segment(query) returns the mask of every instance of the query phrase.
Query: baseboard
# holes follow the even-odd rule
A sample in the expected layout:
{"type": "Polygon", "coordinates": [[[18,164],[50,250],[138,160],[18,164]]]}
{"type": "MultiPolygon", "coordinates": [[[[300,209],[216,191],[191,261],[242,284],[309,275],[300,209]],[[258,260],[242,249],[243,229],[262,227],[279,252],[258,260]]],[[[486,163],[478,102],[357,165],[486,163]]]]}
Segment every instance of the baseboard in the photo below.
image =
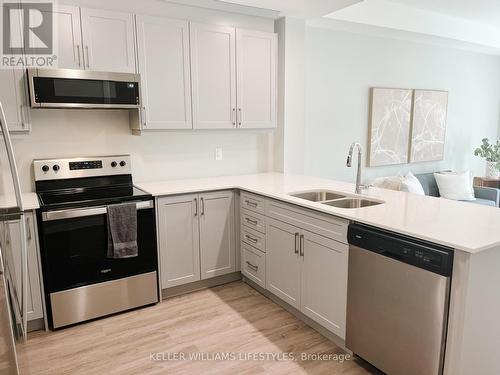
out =
{"type": "Polygon", "coordinates": [[[45,322],[43,318],[41,318],[37,319],[31,320],[27,322],[27,332],[37,331],[38,330],[44,330],[45,328],[45,322]]]}
{"type": "Polygon", "coordinates": [[[165,289],[162,290],[162,299],[164,299],[188,293],[195,291],[217,286],[220,285],[236,281],[241,280],[241,271],[232,273],[194,282],[186,284],[165,289]]]}
{"type": "Polygon", "coordinates": [[[352,354],[350,350],[346,348],[345,344],[345,340],[341,338],[335,334],[331,332],[295,308],[274,295],[251,280],[243,276],[242,280],[254,289],[280,306],[312,328],[346,352],[352,354]]]}

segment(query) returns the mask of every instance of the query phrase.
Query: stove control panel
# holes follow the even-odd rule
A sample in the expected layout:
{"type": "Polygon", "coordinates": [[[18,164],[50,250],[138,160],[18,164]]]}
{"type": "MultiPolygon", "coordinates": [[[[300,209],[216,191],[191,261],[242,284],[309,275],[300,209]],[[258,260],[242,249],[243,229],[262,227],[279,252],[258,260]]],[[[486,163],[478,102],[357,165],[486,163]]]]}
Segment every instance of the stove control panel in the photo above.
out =
{"type": "Polygon", "coordinates": [[[35,176],[35,181],[62,179],[78,178],[115,175],[124,174],[131,174],[130,159],[130,155],[114,155],[112,156],[73,158],[38,160],[33,161],[35,176]]]}

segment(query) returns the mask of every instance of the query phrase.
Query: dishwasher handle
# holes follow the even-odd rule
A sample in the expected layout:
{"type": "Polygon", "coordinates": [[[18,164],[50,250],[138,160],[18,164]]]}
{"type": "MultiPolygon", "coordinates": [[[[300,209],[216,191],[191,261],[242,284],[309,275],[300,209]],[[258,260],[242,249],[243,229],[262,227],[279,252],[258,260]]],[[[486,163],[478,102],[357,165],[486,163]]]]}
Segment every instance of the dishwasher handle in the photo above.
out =
{"type": "Polygon", "coordinates": [[[385,256],[444,276],[451,276],[452,271],[454,250],[450,248],[411,237],[388,231],[362,224],[354,223],[349,225],[348,234],[348,241],[350,245],[385,256]]]}

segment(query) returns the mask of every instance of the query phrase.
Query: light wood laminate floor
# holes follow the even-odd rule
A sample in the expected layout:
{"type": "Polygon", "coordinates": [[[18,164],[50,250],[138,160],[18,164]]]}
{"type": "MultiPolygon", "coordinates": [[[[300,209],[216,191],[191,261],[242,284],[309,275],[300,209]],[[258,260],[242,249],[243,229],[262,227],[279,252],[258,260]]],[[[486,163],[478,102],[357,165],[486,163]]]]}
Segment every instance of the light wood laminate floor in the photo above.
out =
{"type": "Polygon", "coordinates": [[[304,353],[317,353],[344,354],[341,349],[273,302],[242,282],[241,281],[172,298],[156,305],[101,319],[53,332],[36,332],[30,335],[28,342],[21,345],[19,352],[21,375],[89,374],[93,375],[166,374],[335,374],[359,375],[379,373],[361,360],[332,361],[294,360],[231,360],[209,361],[172,360],[165,357],[170,353],[237,353],[294,353],[297,359],[304,353]],[[152,360],[152,353],[164,353],[164,360],[152,360]]]}

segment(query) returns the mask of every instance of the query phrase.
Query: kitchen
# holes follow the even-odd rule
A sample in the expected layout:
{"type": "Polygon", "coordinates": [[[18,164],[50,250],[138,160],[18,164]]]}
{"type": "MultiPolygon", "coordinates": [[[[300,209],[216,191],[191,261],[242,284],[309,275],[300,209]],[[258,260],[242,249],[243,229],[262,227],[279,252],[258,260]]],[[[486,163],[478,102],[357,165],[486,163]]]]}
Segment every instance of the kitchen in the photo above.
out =
{"type": "MultiPolygon", "coordinates": [[[[15,316],[28,341],[16,343],[22,373],[65,373],[133,373],[179,371],[335,373],[352,369],[353,373],[405,373],[497,373],[494,352],[497,328],[493,320],[500,307],[494,297],[496,250],[500,243],[496,230],[500,217],[495,209],[370,187],[356,194],[354,181],[366,154],[352,153],[350,169],[345,162],[353,137],[335,143],[333,166],[343,172],[324,178],[299,166],[306,164],[303,123],[311,85],[304,78],[304,22],[293,17],[278,18],[276,11],[232,4],[180,4],[176,2],[148,2],[146,6],[112,1],[104,11],[95,0],[53,5],[58,34],[58,69],[76,69],[77,73],[33,67],[24,75],[14,68],[9,78],[28,80],[27,90],[19,90],[13,105],[4,105],[13,145],[17,173],[12,173],[2,154],[2,181],[19,186],[1,198],[8,215],[16,205],[24,212],[9,222],[9,236],[27,240],[19,241],[20,257],[10,260],[23,282],[15,282],[27,298],[15,316]],[[402,249],[410,243],[415,259],[395,262],[416,271],[414,281],[428,286],[431,296],[419,289],[401,294],[407,305],[382,306],[366,296],[356,299],[365,288],[358,283],[382,285],[378,279],[351,278],[364,260],[350,255],[383,239],[386,249],[402,249]],[[138,256],[116,260],[106,252],[112,205],[129,201],[136,205],[138,256]],[[133,96],[120,96],[128,108],[101,109],[111,97],[71,96],[90,87],[73,83],[77,80],[100,85],[127,83],[127,90],[137,90],[133,96]],[[380,324],[384,329],[368,340],[364,321],[367,311],[391,308],[401,314],[380,324]],[[405,336],[405,342],[427,359],[423,360],[403,351],[394,356],[372,350],[405,336]],[[222,354],[230,352],[245,356],[243,361],[174,360],[175,354],[222,354]],[[328,361],[286,359],[290,352],[330,353],[328,361]],[[408,324],[420,316],[425,338],[408,336],[413,331],[408,324]],[[429,272],[427,250],[439,253],[440,270],[429,272]],[[44,89],[65,82],[69,95],[59,95],[44,89]],[[410,306],[425,306],[429,300],[437,302],[406,317],[401,313],[410,306]],[[70,258],[51,257],[52,250],[71,250],[70,258]],[[282,355],[278,360],[251,357],[257,353],[282,355]],[[389,334],[396,325],[410,330],[401,336],[389,334]],[[264,319],[271,315],[285,327],[278,329],[264,319]],[[100,263],[87,271],[86,257],[100,263]],[[130,265],[116,272],[112,262],[130,265]],[[470,218],[483,216],[488,220],[471,222],[470,218]],[[123,353],[138,353],[125,361],[123,353]],[[89,350],[92,354],[79,356],[77,352],[89,350]],[[78,105],[94,109],[67,109],[78,105]],[[360,242],[358,236],[374,239],[360,242]]],[[[489,68],[481,56],[473,63],[489,68]]],[[[398,273],[385,267],[377,275],[398,273]]],[[[388,278],[388,284],[403,283],[388,278]]],[[[405,257],[393,253],[390,259],[405,257]]],[[[369,176],[374,168],[363,170],[369,176]]]]}

